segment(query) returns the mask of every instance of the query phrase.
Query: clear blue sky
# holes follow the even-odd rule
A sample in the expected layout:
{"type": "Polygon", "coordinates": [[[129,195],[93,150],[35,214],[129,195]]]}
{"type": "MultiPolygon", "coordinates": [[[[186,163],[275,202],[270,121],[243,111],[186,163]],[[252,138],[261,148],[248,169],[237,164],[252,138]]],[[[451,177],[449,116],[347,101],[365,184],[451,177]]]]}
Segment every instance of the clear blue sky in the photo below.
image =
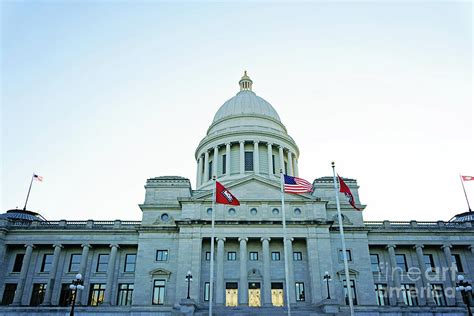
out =
{"type": "MultiPolygon", "coordinates": [[[[310,180],[331,174],[330,161],[335,160],[340,174],[358,180],[366,220],[446,220],[456,213],[467,210],[459,179],[459,173],[474,176],[474,158],[472,95],[472,4],[468,2],[394,2],[234,3],[196,3],[86,1],[82,2],[2,1],[1,210],[23,206],[31,174],[35,172],[45,177],[44,183],[34,183],[28,209],[41,212],[47,219],[141,219],[141,212],[137,205],[144,200],[144,185],[147,178],[164,175],[182,175],[195,181],[194,151],[220,105],[238,92],[237,81],[246,69],[254,82],[254,91],[274,106],[300,148],[300,175],[310,180]]],[[[466,182],[466,189],[474,205],[474,182],[466,182]]]]}

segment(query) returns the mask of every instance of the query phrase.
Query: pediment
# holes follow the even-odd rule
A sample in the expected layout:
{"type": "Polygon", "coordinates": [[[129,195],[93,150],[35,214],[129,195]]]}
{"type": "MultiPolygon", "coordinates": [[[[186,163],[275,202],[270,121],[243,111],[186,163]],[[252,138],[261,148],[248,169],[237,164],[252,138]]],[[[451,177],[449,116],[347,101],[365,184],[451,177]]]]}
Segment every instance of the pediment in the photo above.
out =
{"type": "Polygon", "coordinates": [[[149,274],[153,277],[167,277],[165,278],[169,279],[171,272],[165,269],[161,268],[157,268],[149,272],[149,274]]]}
{"type": "MultiPolygon", "coordinates": [[[[272,180],[258,175],[249,175],[247,177],[228,182],[222,179],[222,184],[240,201],[281,201],[281,190],[279,181],[272,180]]],[[[315,200],[317,199],[309,194],[285,194],[285,201],[308,201],[315,200]]],[[[212,197],[212,189],[195,195],[192,199],[195,200],[210,200],[212,197]]]]}
{"type": "MultiPolygon", "coordinates": [[[[356,270],[349,268],[349,276],[352,277],[357,277],[359,274],[360,273],[356,270]]],[[[342,279],[345,279],[345,271],[344,269],[337,271],[337,275],[342,279]]]]}

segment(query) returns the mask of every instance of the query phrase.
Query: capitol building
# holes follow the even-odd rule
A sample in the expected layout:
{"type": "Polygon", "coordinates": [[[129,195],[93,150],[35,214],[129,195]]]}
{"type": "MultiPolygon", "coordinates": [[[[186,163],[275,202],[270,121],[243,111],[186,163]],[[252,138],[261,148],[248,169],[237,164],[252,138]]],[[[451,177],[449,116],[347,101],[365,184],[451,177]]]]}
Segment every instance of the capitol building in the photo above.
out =
{"type": "MultiPolygon", "coordinates": [[[[344,195],[340,196],[350,280],[346,280],[332,175],[313,179],[313,192],[285,195],[288,261],[288,278],[285,273],[280,182],[280,170],[291,176],[298,176],[300,148],[290,135],[274,107],[253,91],[253,83],[246,72],[239,82],[240,91],[218,109],[205,135],[195,150],[196,172],[196,188],[192,187],[189,179],[177,176],[158,176],[146,180],[144,201],[141,205],[142,221],[48,220],[31,211],[15,209],[0,215],[0,315],[65,315],[69,313],[72,298],[70,284],[79,272],[83,276],[84,288],[74,295],[76,315],[208,315],[209,300],[212,296],[214,315],[287,315],[287,297],[294,316],[349,315],[348,291],[350,291],[356,315],[466,315],[466,299],[455,290],[458,274],[471,283],[474,278],[474,213],[457,214],[451,221],[417,222],[364,221],[362,212],[355,210],[344,195]],[[217,204],[212,208],[213,175],[240,200],[239,206],[217,204]],[[211,233],[211,215],[215,217],[214,283],[210,287],[211,233]],[[189,271],[193,281],[186,277],[189,271]]],[[[359,194],[357,180],[344,178],[354,196],[356,206],[361,209],[365,207],[359,194]]]]}

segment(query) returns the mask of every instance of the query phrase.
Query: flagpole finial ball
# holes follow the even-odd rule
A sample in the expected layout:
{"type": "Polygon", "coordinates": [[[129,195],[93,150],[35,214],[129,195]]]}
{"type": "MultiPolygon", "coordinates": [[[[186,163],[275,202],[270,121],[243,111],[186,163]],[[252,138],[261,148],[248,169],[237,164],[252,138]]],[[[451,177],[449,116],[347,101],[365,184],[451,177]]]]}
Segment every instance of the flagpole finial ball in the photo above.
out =
{"type": "Polygon", "coordinates": [[[215,180],[216,180],[216,176],[213,176],[212,179],[215,180]]]}
{"type": "Polygon", "coordinates": [[[335,165],[335,162],[333,160],[331,163],[332,167],[336,166],[335,165]]]}

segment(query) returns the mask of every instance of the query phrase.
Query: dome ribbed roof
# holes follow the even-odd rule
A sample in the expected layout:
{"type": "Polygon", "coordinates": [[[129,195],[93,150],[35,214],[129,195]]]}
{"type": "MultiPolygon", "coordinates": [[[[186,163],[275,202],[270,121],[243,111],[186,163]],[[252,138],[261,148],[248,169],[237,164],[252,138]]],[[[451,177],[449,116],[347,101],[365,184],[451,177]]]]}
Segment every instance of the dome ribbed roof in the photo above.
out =
{"type": "Polygon", "coordinates": [[[24,210],[16,209],[12,209],[14,210],[9,210],[5,213],[4,214],[0,214],[0,219],[20,220],[21,221],[45,221],[45,219],[39,214],[35,212],[24,210]]]}
{"type": "Polygon", "coordinates": [[[268,117],[281,122],[279,115],[269,102],[258,96],[252,91],[247,90],[242,90],[235,96],[224,103],[219,109],[215,115],[213,122],[214,123],[222,119],[227,118],[232,116],[247,115],[259,115],[268,117]]]}

